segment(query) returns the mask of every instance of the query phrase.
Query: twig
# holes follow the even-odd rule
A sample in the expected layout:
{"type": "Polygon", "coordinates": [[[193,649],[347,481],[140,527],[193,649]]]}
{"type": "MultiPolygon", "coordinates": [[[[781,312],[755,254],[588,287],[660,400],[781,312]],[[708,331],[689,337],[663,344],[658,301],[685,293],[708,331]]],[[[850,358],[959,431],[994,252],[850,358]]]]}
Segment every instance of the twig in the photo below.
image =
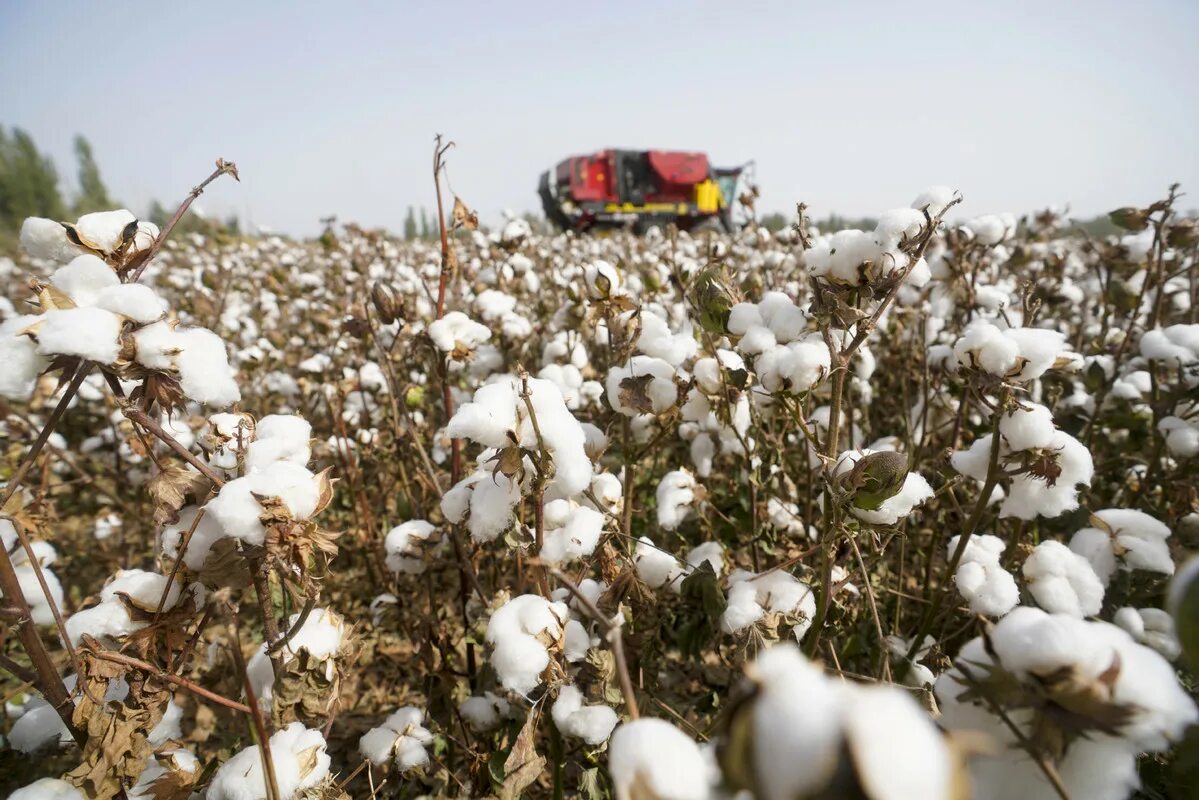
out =
{"type": "Polygon", "coordinates": [[[151,674],[157,678],[177,686],[220,705],[249,715],[252,711],[249,706],[225,697],[209,690],[189,680],[162,670],[149,663],[127,655],[103,648],[96,640],[89,636],[85,636],[85,641],[89,646],[89,654],[99,659],[125,665],[151,674]]]}

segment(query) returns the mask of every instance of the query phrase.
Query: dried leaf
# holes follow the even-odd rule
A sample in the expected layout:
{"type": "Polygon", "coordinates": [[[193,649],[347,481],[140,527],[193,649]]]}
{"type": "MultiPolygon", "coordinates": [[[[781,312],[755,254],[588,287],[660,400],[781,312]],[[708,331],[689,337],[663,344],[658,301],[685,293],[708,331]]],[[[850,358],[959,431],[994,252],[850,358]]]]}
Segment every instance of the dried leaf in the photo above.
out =
{"type": "Polygon", "coordinates": [[[159,525],[172,524],[178,521],[180,509],[190,501],[201,501],[211,487],[210,480],[191,467],[179,461],[162,459],[162,468],[147,484],[147,489],[154,507],[154,519],[159,525]]]}
{"type": "Polygon", "coordinates": [[[648,373],[640,376],[631,376],[622,380],[619,385],[618,399],[621,403],[642,413],[653,413],[653,404],[648,395],[648,387],[655,377],[648,373]]]}
{"type": "Polygon", "coordinates": [[[517,797],[528,787],[533,784],[543,771],[547,762],[545,758],[536,753],[535,746],[536,736],[540,714],[536,708],[529,714],[504,764],[504,779],[498,794],[500,800],[512,800],[517,797]]]}
{"type": "Polygon", "coordinates": [[[477,230],[478,226],[478,217],[476,212],[470,211],[460,197],[455,195],[452,214],[454,227],[464,227],[472,231],[477,230]]]}

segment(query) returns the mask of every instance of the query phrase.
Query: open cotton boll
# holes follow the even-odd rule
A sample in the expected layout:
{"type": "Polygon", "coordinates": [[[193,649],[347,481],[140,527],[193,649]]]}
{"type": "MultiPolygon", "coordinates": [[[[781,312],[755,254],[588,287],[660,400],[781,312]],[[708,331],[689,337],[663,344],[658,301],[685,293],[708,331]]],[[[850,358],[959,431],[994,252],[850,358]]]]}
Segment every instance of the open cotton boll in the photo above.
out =
{"type": "Polygon", "coordinates": [[[165,316],[169,309],[168,303],[149,287],[142,284],[120,284],[103,290],[96,299],[94,305],[99,308],[118,314],[137,323],[151,323],[165,316]]]}
{"type": "Polygon", "coordinates": [[[163,529],[161,541],[162,553],[169,558],[177,558],[180,546],[188,531],[192,530],[191,537],[184,555],[184,563],[190,570],[197,571],[202,569],[213,545],[225,535],[224,529],[216,518],[206,512],[196,523],[196,517],[200,510],[195,506],[188,506],[180,511],[179,520],[163,529]]]}
{"type": "Polygon", "coordinates": [[[724,569],[724,548],[718,541],[710,541],[701,544],[691,550],[686,557],[687,564],[692,568],[697,568],[704,562],[708,563],[717,577],[722,576],[724,569]]]}
{"type": "Polygon", "coordinates": [[[1199,324],[1176,324],[1163,328],[1158,328],[1146,331],[1141,338],[1139,344],[1141,355],[1147,359],[1162,361],[1177,368],[1199,363],[1199,324]]]}
{"type": "Polygon", "coordinates": [[[999,376],[1007,376],[1016,364],[1020,353],[1019,344],[994,325],[981,321],[976,321],[967,326],[963,334],[953,345],[953,354],[959,366],[975,368],[999,376]]]}
{"type": "Polygon", "coordinates": [[[1191,458],[1199,454],[1199,422],[1172,415],[1162,418],[1158,425],[1158,429],[1163,435],[1168,453],[1177,458],[1191,458]]]}
{"type": "Polygon", "coordinates": [[[465,699],[459,706],[459,713],[474,732],[488,732],[499,726],[501,720],[509,716],[511,709],[510,704],[503,698],[489,691],[485,691],[482,696],[475,696],[465,699]]]}
{"type": "Polygon", "coordinates": [[[923,229],[925,222],[924,214],[916,207],[892,209],[882,213],[879,218],[874,231],[877,242],[885,249],[890,250],[905,240],[911,240],[923,229]]]}
{"type": "Polygon", "coordinates": [[[409,520],[391,529],[385,539],[386,565],[392,572],[415,575],[423,573],[427,565],[423,557],[425,549],[436,529],[433,524],[425,520],[409,520]]]}
{"type": "MultiPolygon", "coordinates": [[[[325,739],[318,730],[306,729],[301,722],[293,722],[272,735],[269,741],[276,782],[281,798],[288,799],[322,781],[329,775],[331,759],[327,753],[325,739]]],[[[234,755],[218,769],[209,785],[205,796],[206,800],[266,800],[267,791],[259,745],[253,745],[234,755]]]]}
{"type": "Polygon", "coordinates": [[[147,760],[145,768],[134,785],[127,792],[128,800],[156,800],[160,797],[159,788],[168,786],[172,776],[196,775],[200,768],[200,762],[190,751],[179,748],[151,755],[147,760]]]}
{"type": "Polygon", "coordinates": [[[589,746],[598,746],[608,739],[619,720],[615,710],[605,705],[583,705],[583,695],[575,686],[567,685],[560,689],[559,694],[552,707],[551,714],[556,727],[566,737],[582,739],[589,746]]]}
{"type": "Polygon", "coordinates": [[[935,185],[921,192],[913,201],[911,205],[912,209],[926,209],[930,217],[935,217],[943,213],[957,197],[957,191],[947,186],[941,185],[935,185]]]}
{"type": "Polygon", "coordinates": [[[126,636],[148,626],[148,621],[133,620],[129,609],[121,599],[115,597],[93,607],[76,612],[66,619],[65,627],[68,638],[73,645],[78,646],[82,641],[82,637],[86,634],[105,642],[110,642],[117,638],[126,636]]]}
{"type": "Polygon", "coordinates": [[[584,280],[589,294],[592,298],[601,299],[619,293],[621,286],[620,276],[616,268],[608,261],[597,259],[584,268],[584,280]]]}
{"type": "Polygon", "coordinates": [[[1018,351],[1018,362],[1019,370],[1011,378],[1018,381],[1027,381],[1038,378],[1060,358],[1065,357],[1069,351],[1066,342],[1066,335],[1058,331],[1034,328],[1014,328],[1003,331],[1005,338],[1016,343],[1018,351]]]}
{"type": "Polygon", "coordinates": [[[815,597],[809,586],[784,570],[774,570],[758,575],[738,568],[729,575],[728,582],[727,605],[721,617],[721,628],[727,633],[736,633],[749,627],[769,613],[799,618],[792,629],[797,640],[801,640],[811,625],[816,609],[815,597]]]}
{"type": "Polygon", "coordinates": [[[121,287],[121,281],[114,270],[100,258],[92,254],[86,254],[75,257],[67,264],[54,271],[48,279],[51,284],[72,299],[76,306],[96,306],[103,293],[121,287]]]}
{"type": "Polygon", "coordinates": [[[883,501],[877,509],[869,510],[850,504],[849,509],[852,514],[862,521],[877,525],[895,525],[900,520],[910,515],[915,508],[934,496],[935,492],[921,474],[913,471],[908,473],[899,492],[883,501]]]}
{"type": "Polygon", "coordinates": [[[608,754],[608,770],[612,779],[616,800],[705,800],[710,796],[709,767],[700,749],[692,739],[664,720],[653,718],[642,718],[621,725],[611,737],[608,754]]]}
{"type": "Polygon", "coordinates": [[[198,402],[217,407],[224,407],[240,400],[241,394],[235,379],[235,371],[229,364],[224,342],[208,328],[176,328],[174,339],[180,352],[174,358],[175,366],[179,373],[181,388],[187,397],[198,402]]]}
{"type": "Polygon", "coordinates": [[[564,623],[569,617],[569,611],[565,603],[549,601],[539,596],[526,594],[513,598],[493,612],[487,626],[486,639],[494,648],[491,663],[504,687],[525,696],[539,685],[542,673],[549,664],[550,656],[547,643],[556,644],[562,636],[564,623]]]}
{"type": "Polygon", "coordinates": [[[642,355],[633,357],[627,366],[614,366],[609,371],[605,383],[607,399],[614,410],[627,416],[636,416],[644,412],[662,414],[677,404],[679,391],[675,381],[675,369],[668,363],[660,359],[642,355]],[[634,382],[641,378],[645,383],[643,395],[648,404],[645,408],[638,408],[628,404],[627,400],[634,402],[642,402],[634,382]]]}
{"type": "Polygon", "coordinates": [[[674,555],[656,546],[648,537],[641,536],[634,550],[634,565],[639,578],[651,588],[659,589],[669,585],[673,591],[678,592],[685,571],[684,567],[674,555]]]}
{"type": "Polygon", "coordinates": [[[999,429],[1011,451],[1018,451],[1034,448],[1045,448],[1051,446],[1056,429],[1051,412],[1045,406],[1035,403],[1024,403],[1008,412],[1004,413],[1000,420],[999,429]]]}
{"type": "Polygon", "coordinates": [[[20,333],[42,318],[36,315],[19,315],[10,318],[0,324],[0,363],[4,364],[4,369],[0,371],[0,396],[15,400],[27,400],[36,385],[38,375],[49,365],[49,360],[38,352],[38,343],[29,336],[20,333]]]}
{"type": "Polygon", "coordinates": [[[221,527],[225,535],[255,545],[261,545],[265,537],[265,528],[259,518],[265,510],[255,496],[280,499],[293,518],[300,520],[306,519],[314,512],[320,496],[320,488],[318,478],[304,467],[285,461],[276,461],[258,471],[226,483],[215,497],[205,505],[206,517],[211,516],[221,527]]]}
{"type": "Polygon", "coordinates": [[[1092,616],[1099,613],[1104,595],[1104,587],[1087,559],[1070,550],[1067,546],[1054,540],[1047,540],[1039,544],[1024,562],[1023,573],[1029,589],[1037,603],[1047,611],[1079,617],[1092,616]]]}
{"type": "Polygon", "coordinates": [[[260,471],[275,462],[286,461],[302,466],[306,466],[311,457],[310,443],[312,435],[311,424],[300,415],[267,415],[257,422],[254,432],[255,439],[247,446],[246,467],[248,472],[260,471]]]}
{"type": "Polygon", "coordinates": [[[1047,450],[1052,452],[1059,472],[1052,486],[1046,478],[1027,473],[1015,476],[1012,480],[1010,492],[1004,499],[999,516],[1030,520],[1037,516],[1054,517],[1078,507],[1078,485],[1089,485],[1093,476],[1094,466],[1090,451],[1076,439],[1063,431],[1057,430],[1047,450]]]}
{"type": "Polygon", "coordinates": [[[74,786],[66,781],[58,778],[45,777],[15,791],[9,796],[9,800],[85,800],[85,796],[74,786]]]}
{"type": "Polygon", "coordinates": [[[1081,529],[1074,534],[1069,543],[1070,550],[1086,558],[1105,587],[1118,568],[1126,570],[1139,569],[1169,575],[1174,573],[1175,567],[1167,542],[1171,532],[1165,524],[1139,510],[1110,508],[1094,512],[1092,522],[1097,526],[1081,529]]]}
{"type": "Polygon", "coordinates": [[[166,591],[163,611],[170,610],[179,602],[182,590],[179,580],[170,581],[167,576],[139,569],[120,570],[108,580],[100,594],[101,602],[118,601],[123,598],[141,611],[155,612],[166,591]]]}
{"type": "Polygon", "coordinates": [[[938,798],[945,800],[956,796],[955,764],[950,748],[937,728],[910,693],[882,684],[874,686],[855,686],[845,692],[844,735],[849,746],[859,782],[869,797],[889,797],[919,800],[938,798]]]}
{"type": "MultiPolygon", "coordinates": [[[[1002,616],[1012,610],[1019,602],[1019,591],[1014,578],[1000,563],[1000,556],[1007,545],[1001,539],[992,535],[973,536],[967,544],[954,576],[954,582],[962,596],[969,604],[971,612],[991,616],[1002,616]]],[[[949,558],[956,551],[961,536],[954,536],[948,544],[949,558]]]]}
{"type": "Polygon", "coordinates": [[[93,307],[81,307],[68,309],[55,309],[46,313],[36,331],[39,354],[46,356],[74,356],[107,365],[115,363],[120,355],[122,322],[119,316],[109,311],[93,307]]]}
{"type": "Polygon", "coordinates": [[[429,759],[426,747],[433,743],[434,736],[422,726],[423,712],[416,707],[405,706],[392,713],[379,727],[371,728],[359,741],[359,752],[377,766],[393,759],[401,772],[405,772],[428,763],[429,759]]]}
{"type": "Polygon", "coordinates": [[[676,334],[671,331],[668,323],[663,317],[651,312],[641,314],[641,328],[637,341],[637,347],[643,353],[649,356],[661,359],[674,366],[678,366],[695,354],[699,347],[689,327],[676,334]]]}
{"type": "MultiPolygon", "coordinates": [[[[326,677],[332,679],[336,667],[333,661],[341,650],[347,630],[344,618],[328,608],[314,608],[304,623],[278,653],[283,665],[293,661],[302,651],[307,652],[313,661],[324,664],[326,677]]],[[[275,678],[273,666],[267,653],[267,645],[265,642],[247,662],[247,676],[254,687],[257,698],[268,710],[272,700],[275,678]]],[[[297,612],[289,617],[285,630],[292,630],[299,622],[302,612],[297,612]]]]}
{"type": "Polygon", "coordinates": [[[443,352],[452,352],[459,349],[469,351],[474,350],[477,346],[490,339],[491,331],[485,326],[471,319],[460,311],[451,311],[428,325],[427,331],[435,346],[443,352]]]}
{"type": "Polygon", "coordinates": [[[693,475],[685,469],[672,471],[663,476],[656,489],[658,523],[664,530],[675,530],[689,514],[696,497],[697,484],[693,475]]]}
{"type": "Polygon", "coordinates": [[[19,236],[22,249],[31,257],[64,264],[81,254],[81,250],[67,239],[66,230],[60,222],[40,217],[28,217],[23,221],[19,236]]]}
{"type": "Polygon", "coordinates": [[[1153,649],[1169,661],[1177,660],[1182,651],[1176,632],[1173,618],[1166,611],[1156,608],[1146,608],[1122,607],[1113,616],[1112,622],[1123,629],[1137,642],[1153,649]]]}
{"type": "MultiPolygon", "coordinates": [[[[112,253],[118,248],[122,241],[126,228],[137,220],[136,216],[127,209],[114,210],[89,213],[79,217],[74,227],[81,241],[102,253],[112,253]]],[[[154,227],[155,236],[158,230],[154,227]]]]}
{"type": "Polygon", "coordinates": [[[546,527],[540,555],[549,564],[559,564],[565,561],[586,557],[592,554],[602,533],[604,522],[604,515],[593,508],[574,504],[569,500],[558,499],[545,504],[546,527]],[[552,518],[555,524],[550,528],[552,518]]]}

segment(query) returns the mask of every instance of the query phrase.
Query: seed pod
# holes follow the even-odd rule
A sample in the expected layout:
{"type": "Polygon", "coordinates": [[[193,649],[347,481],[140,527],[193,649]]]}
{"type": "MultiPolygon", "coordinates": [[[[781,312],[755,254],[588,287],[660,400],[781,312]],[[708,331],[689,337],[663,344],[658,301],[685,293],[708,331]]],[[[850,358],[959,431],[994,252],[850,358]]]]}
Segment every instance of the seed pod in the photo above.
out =
{"type": "Polygon", "coordinates": [[[1183,248],[1192,246],[1199,242],[1199,219],[1183,219],[1167,227],[1166,236],[1166,242],[1170,247],[1183,248]]]}
{"type": "Polygon", "coordinates": [[[371,289],[371,299],[381,321],[385,324],[391,324],[399,318],[402,306],[394,290],[381,282],[375,282],[371,289]]]}
{"type": "Polygon", "coordinates": [[[1148,224],[1148,211],[1132,207],[1123,207],[1109,213],[1109,218],[1112,223],[1125,230],[1136,232],[1144,230],[1148,224]]]}

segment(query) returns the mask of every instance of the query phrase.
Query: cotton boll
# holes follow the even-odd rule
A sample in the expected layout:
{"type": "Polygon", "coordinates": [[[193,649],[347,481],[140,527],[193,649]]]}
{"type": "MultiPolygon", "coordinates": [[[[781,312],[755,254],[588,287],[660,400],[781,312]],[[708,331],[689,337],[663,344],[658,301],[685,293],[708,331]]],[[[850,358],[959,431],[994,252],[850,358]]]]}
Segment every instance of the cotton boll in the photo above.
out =
{"type": "Polygon", "coordinates": [[[541,556],[549,564],[559,564],[565,561],[587,557],[592,554],[602,533],[605,518],[600,512],[585,506],[571,506],[570,501],[556,500],[546,505],[547,516],[551,505],[561,504],[563,520],[563,524],[545,532],[541,556]]]}
{"type": "Polygon", "coordinates": [[[120,315],[138,323],[151,323],[164,317],[169,309],[168,303],[149,287],[142,284],[121,284],[103,289],[93,303],[97,307],[120,315]]]}
{"type": "MultiPolygon", "coordinates": [[[[331,760],[326,751],[326,743],[320,731],[307,729],[299,722],[293,722],[270,737],[270,750],[277,784],[281,797],[290,798],[298,792],[318,784],[328,776],[331,760]]],[[[206,800],[264,800],[268,795],[259,746],[253,745],[234,755],[217,770],[207,790],[206,800]]]]}
{"type": "Polygon", "coordinates": [[[101,602],[118,601],[123,597],[137,609],[147,612],[157,612],[160,601],[164,601],[162,607],[164,611],[172,609],[179,602],[181,595],[181,584],[177,581],[170,581],[167,576],[138,569],[132,570],[120,570],[107,581],[100,594],[101,602]]]}
{"type": "Polygon", "coordinates": [[[601,744],[609,738],[619,719],[615,711],[606,705],[583,705],[583,695],[576,687],[568,685],[562,687],[552,707],[551,714],[556,727],[566,737],[582,739],[585,743],[593,747],[601,744]]]}
{"type": "MultiPolygon", "coordinates": [[[[326,608],[314,608],[304,623],[292,636],[279,652],[280,661],[285,665],[296,659],[301,652],[306,652],[315,663],[324,663],[327,678],[332,678],[335,667],[333,661],[341,650],[347,629],[343,617],[326,608]]],[[[247,663],[247,673],[259,701],[269,708],[273,695],[275,677],[272,664],[267,652],[267,646],[265,642],[247,663]]],[[[290,630],[299,624],[301,613],[297,612],[289,617],[285,630],[290,630]]]]}
{"type": "Polygon", "coordinates": [[[1139,348],[1142,356],[1147,359],[1162,361],[1174,367],[1182,367],[1199,363],[1199,324],[1177,324],[1166,327],[1146,331],[1140,339],[1139,348]]]}
{"type": "Polygon", "coordinates": [[[695,547],[688,554],[686,560],[690,568],[698,568],[702,563],[707,562],[717,577],[722,576],[724,569],[724,548],[718,541],[709,541],[695,547]]]}
{"type": "MultiPolygon", "coordinates": [[[[991,616],[1004,616],[1019,603],[1019,592],[1014,577],[1000,564],[1000,555],[1006,546],[1002,540],[992,535],[973,536],[968,542],[954,576],[954,582],[962,596],[969,604],[971,612],[991,616]]],[[[959,545],[960,537],[956,536],[949,541],[948,551],[950,558],[959,545]]]]}
{"type": "Polygon", "coordinates": [[[950,749],[939,731],[909,693],[886,685],[858,687],[845,693],[844,728],[858,778],[867,796],[919,799],[930,798],[949,798],[954,796],[954,764],[950,749]]]}
{"type": "Polygon", "coordinates": [[[213,545],[225,535],[223,528],[214,516],[204,513],[196,523],[196,517],[200,509],[194,506],[189,506],[180,511],[179,521],[162,529],[161,547],[163,554],[169,558],[177,558],[184,537],[188,531],[192,531],[184,557],[184,563],[190,570],[197,571],[202,569],[213,545]]]}
{"type": "Polygon", "coordinates": [[[426,331],[437,348],[443,352],[449,353],[459,349],[470,351],[491,338],[491,331],[485,326],[474,321],[460,311],[451,311],[442,318],[431,323],[426,331]]]}
{"type": "Polygon", "coordinates": [[[1037,516],[1054,517],[1078,507],[1078,492],[1076,487],[1080,484],[1089,485],[1093,475],[1093,461],[1089,450],[1075,438],[1059,430],[1055,434],[1047,450],[1052,452],[1059,472],[1053,485],[1044,478],[1029,474],[1021,474],[1013,478],[1010,491],[1000,510],[1000,517],[1014,517],[1027,520],[1037,516]]]}
{"type": "Polygon", "coordinates": [[[104,292],[116,289],[122,285],[120,279],[112,268],[100,258],[90,253],[73,258],[70,263],[57,269],[49,278],[50,283],[73,300],[76,306],[92,306],[97,305],[104,292]]]}
{"type": "Polygon", "coordinates": [[[727,633],[737,633],[753,625],[768,613],[799,617],[799,621],[794,625],[793,632],[797,640],[802,639],[810,626],[816,611],[815,597],[809,586],[783,570],[768,571],[759,575],[739,569],[729,574],[727,604],[721,618],[721,628],[727,633]]]}
{"type": "Polygon", "coordinates": [[[609,745],[608,768],[614,787],[616,800],[635,800],[652,798],[656,800],[706,800],[711,794],[708,778],[708,766],[699,748],[691,738],[661,719],[644,718],[621,725],[616,730],[609,745]]]}
{"type": "Polygon", "coordinates": [[[994,375],[1005,376],[1013,369],[1020,354],[1019,344],[990,323],[980,321],[972,323],[966,328],[962,337],[954,344],[953,351],[957,363],[961,366],[979,369],[994,375]]]}
{"type": "Polygon", "coordinates": [[[1025,403],[1006,413],[1001,417],[999,425],[1000,431],[1011,451],[1019,451],[1034,448],[1046,448],[1051,446],[1056,430],[1051,412],[1044,406],[1034,403],[1025,403]]]}
{"type": "Polygon", "coordinates": [[[85,633],[102,641],[109,641],[126,636],[147,626],[148,621],[136,621],[132,619],[128,608],[120,599],[113,599],[84,610],[78,611],[66,619],[65,626],[67,636],[73,645],[79,646],[85,633]]]}
{"type": "Polygon", "coordinates": [[[133,335],[136,347],[136,361],[149,369],[167,370],[176,368],[174,358],[180,351],[182,344],[176,337],[174,325],[170,322],[160,321],[138,329],[133,335]]]}
{"type": "Polygon", "coordinates": [[[30,315],[18,315],[0,323],[0,363],[4,364],[4,369],[0,371],[0,396],[15,400],[26,400],[33,391],[38,375],[49,365],[49,360],[38,352],[38,344],[30,337],[21,333],[39,320],[40,316],[30,315]]]}
{"type": "Polygon", "coordinates": [[[320,486],[317,478],[304,467],[285,461],[277,461],[256,472],[226,483],[215,498],[205,505],[206,516],[211,515],[229,537],[243,540],[250,544],[261,545],[265,537],[265,529],[259,518],[265,510],[254,495],[279,498],[293,518],[304,520],[313,513],[319,499],[320,486]]]}
{"type": "Polygon", "coordinates": [[[1163,435],[1168,452],[1176,458],[1191,458],[1199,454],[1199,424],[1179,417],[1171,415],[1161,419],[1158,425],[1158,429],[1163,435]]]}
{"type": "Polygon", "coordinates": [[[1040,606],[1051,613],[1062,613],[1080,617],[1092,616],[1098,613],[1102,605],[1104,587],[1087,560],[1072,551],[1060,542],[1049,540],[1038,545],[1024,563],[1023,572],[1030,591],[1040,606]]]}
{"type": "Polygon", "coordinates": [[[584,271],[584,278],[588,292],[592,298],[601,299],[620,293],[621,285],[619,273],[611,263],[603,260],[596,260],[586,267],[584,271]]]}
{"type": "Polygon", "coordinates": [[[102,253],[111,253],[116,251],[122,241],[126,228],[137,221],[136,215],[126,209],[108,211],[94,212],[80,216],[74,227],[81,241],[102,253]]]}
{"type": "MultiPolygon", "coordinates": [[[[409,520],[391,529],[385,538],[386,565],[392,572],[414,575],[423,573],[427,567],[423,554],[436,528],[427,520],[409,520]]],[[[442,542],[438,536],[437,541],[442,542]]]]}
{"type": "Polygon", "coordinates": [[[257,422],[254,432],[255,439],[247,446],[246,467],[248,472],[261,471],[276,461],[287,461],[304,467],[311,458],[310,442],[312,434],[311,425],[304,418],[297,415],[267,415],[257,422]]]}
{"type": "Polygon", "coordinates": [[[1002,332],[1006,338],[1016,343],[1018,350],[1018,365],[1020,369],[1011,379],[1019,381],[1028,381],[1039,377],[1054,364],[1057,359],[1065,356],[1068,351],[1065,334],[1051,330],[1032,328],[1015,328],[1002,332]]]}
{"type": "Polygon", "coordinates": [[[637,346],[640,351],[648,356],[658,358],[674,366],[678,366],[693,356],[698,347],[689,327],[678,334],[672,333],[666,320],[654,313],[644,313],[641,317],[641,329],[637,341],[637,346]]]}
{"type": "Polygon", "coordinates": [[[926,209],[930,217],[935,217],[943,213],[957,197],[957,192],[948,186],[935,185],[918,194],[910,206],[914,209],[926,209]]]}
{"type": "Polygon", "coordinates": [[[541,674],[549,664],[550,654],[544,639],[557,643],[562,635],[564,623],[570,615],[564,603],[553,603],[536,595],[521,595],[510,600],[493,613],[487,627],[486,641],[494,646],[491,662],[504,688],[526,695],[540,684],[541,674]]]}
{"type": "Polygon", "coordinates": [[[649,538],[644,536],[639,539],[634,552],[634,564],[639,578],[651,588],[658,589],[668,586],[674,591],[678,593],[684,571],[683,566],[672,554],[655,546],[649,538]]]}
{"type": "Polygon", "coordinates": [[[633,357],[626,367],[617,366],[610,369],[605,384],[607,398],[613,409],[628,416],[636,416],[646,410],[654,414],[663,414],[677,404],[679,391],[675,383],[675,370],[670,364],[660,359],[642,355],[633,357]],[[621,385],[627,381],[631,382],[639,378],[646,380],[644,394],[648,402],[648,409],[636,408],[625,402],[624,393],[635,388],[621,385]]]}
{"type": "Polygon", "coordinates": [[[22,788],[16,790],[9,796],[9,800],[85,800],[85,796],[73,785],[62,779],[47,777],[38,780],[22,788]]]}
{"type": "Polygon", "coordinates": [[[1169,661],[1177,660],[1181,653],[1181,646],[1177,637],[1173,619],[1165,610],[1154,608],[1137,609],[1132,607],[1125,607],[1118,610],[1113,617],[1113,623],[1123,629],[1139,643],[1153,649],[1169,661]]]}
{"type": "Polygon", "coordinates": [[[909,472],[906,476],[903,485],[898,493],[884,500],[877,509],[869,510],[850,505],[849,509],[855,517],[869,523],[879,525],[895,525],[900,520],[910,515],[915,508],[934,496],[934,491],[923,476],[916,472],[909,472]]]}
{"type": "Polygon", "coordinates": [[[1069,545],[1071,550],[1086,558],[1105,587],[1118,567],[1127,570],[1140,569],[1172,576],[1175,568],[1167,542],[1170,535],[1170,528],[1144,512],[1131,509],[1104,509],[1093,513],[1092,520],[1098,527],[1083,528],[1074,534],[1069,545]]]}
{"type": "Polygon", "coordinates": [[[36,217],[29,217],[23,221],[20,232],[20,245],[31,257],[59,263],[65,263],[80,255],[81,250],[68,240],[65,227],[57,221],[36,217]]]}
{"type": "Polygon", "coordinates": [[[93,307],[70,308],[46,312],[37,331],[38,353],[45,356],[74,356],[107,365],[116,362],[121,350],[120,336],[122,328],[121,318],[112,312],[93,307]]]}
{"type": "Polygon", "coordinates": [[[507,717],[510,712],[510,705],[506,700],[490,692],[486,692],[481,696],[469,697],[459,705],[459,712],[471,729],[477,732],[488,732],[497,727],[502,719],[507,717]]]}
{"type": "Polygon", "coordinates": [[[695,502],[698,486],[693,476],[685,470],[675,470],[664,475],[656,489],[658,523],[664,530],[675,530],[690,513],[692,504],[695,502]]]}
{"type": "Polygon", "coordinates": [[[398,709],[388,717],[381,726],[371,729],[360,739],[359,752],[377,766],[385,763],[394,756],[395,762],[401,773],[429,763],[429,758],[426,747],[433,743],[434,737],[421,723],[423,716],[422,710],[409,706],[398,709]]]}
{"type": "Polygon", "coordinates": [[[204,328],[183,328],[175,330],[175,340],[180,351],[174,360],[180,377],[181,388],[186,396],[195,401],[216,407],[224,407],[240,400],[241,396],[233,368],[229,365],[224,343],[216,334],[204,328]]]}

